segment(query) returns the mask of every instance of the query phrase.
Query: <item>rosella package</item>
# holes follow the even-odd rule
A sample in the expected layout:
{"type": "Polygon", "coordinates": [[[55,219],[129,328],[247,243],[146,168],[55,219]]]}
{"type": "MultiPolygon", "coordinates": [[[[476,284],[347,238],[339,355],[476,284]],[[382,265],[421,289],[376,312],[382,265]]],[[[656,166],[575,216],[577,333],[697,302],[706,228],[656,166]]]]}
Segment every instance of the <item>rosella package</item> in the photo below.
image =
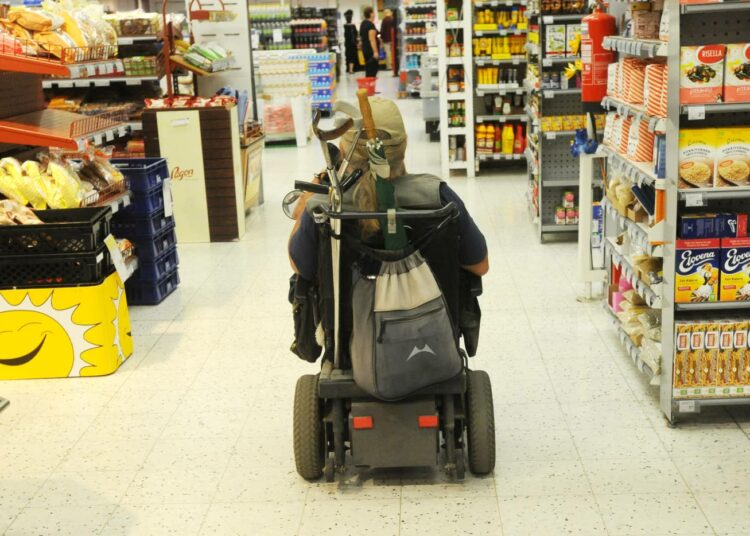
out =
{"type": "Polygon", "coordinates": [[[721,102],[723,93],[724,63],[726,49],[725,45],[708,45],[704,46],[681,46],[680,61],[680,103],[685,104],[705,104],[721,102]]]}
{"type": "Polygon", "coordinates": [[[718,298],[718,289],[721,239],[693,239],[691,240],[676,240],[675,294],[675,303],[715,302],[718,298]]]}

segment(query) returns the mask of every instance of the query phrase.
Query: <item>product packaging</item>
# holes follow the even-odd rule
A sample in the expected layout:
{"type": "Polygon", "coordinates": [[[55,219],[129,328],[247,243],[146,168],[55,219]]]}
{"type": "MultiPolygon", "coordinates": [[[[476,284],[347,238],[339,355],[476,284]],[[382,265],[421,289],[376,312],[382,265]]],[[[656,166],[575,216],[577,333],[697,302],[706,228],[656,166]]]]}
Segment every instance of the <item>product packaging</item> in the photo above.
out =
{"type": "Polygon", "coordinates": [[[679,173],[680,179],[679,188],[711,188],[714,184],[714,177],[716,154],[716,135],[719,129],[682,129],[679,133],[679,173]]]}
{"type": "Polygon", "coordinates": [[[576,41],[576,34],[581,34],[581,25],[576,23],[574,24],[567,24],[566,29],[566,46],[565,51],[566,55],[571,56],[575,54],[571,47],[571,43],[576,41]]]}
{"type": "Polygon", "coordinates": [[[662,179],[666,178],[666,161],[667,157],[666,152],[666,135],[656,135],[654,149],[655,154],[654,161],[654,171],[658,179],[662,179]]]}
{"type": "Polygon", "coordinates": [[[678,236],[683,239],[729,238],[736,238],[747,237],[748,225],[748,214],[726,213],[704,213],[702,214],[688,214],[680,216],[678,228],[678,236]]]}
{"type": "Polygon", "coordinates": [[[727,44],[725,66],[724,93],[724,102],[750,102],[750,44],[740,43],[742,44],[727,44]]]}
{"type": "Polygon", "coordinates": [[[721,244],[720,239],[691,239],[691,240],[676,240],[675,293],[675,303],[712,302],[717,301],[721,244]]]}
{"type": "Polygon", "coordinates": [[[728,238],[721,241],[720,289],[719,301],[750,301],[750,238],[728,238]]]}
{"type": "Polygon", "coordinates": [[[680,103],[685,104],[707,104],[721,102],[723,94],[724,62],[726,49],[725,45],[708,45],[704,46],[687,46],[681,47],[680,60],[680,103]]]}
{"type": "Polygon", "coordinates": [[[659,39],[659,34],[660,24],[662,13],[659,11],[650,11],[634,10],[632,13],[632,24],[634,37],[641,39],[659,39]]]}
{"type": "Polygon", "coordinates": [[[545,26],[545,56],[564,56],[567,48],[566,41],[566,26],[563,24],[551,24],[545,26]]]}
{"type": "Polygon", "coordinates": [[[724,128],[716,129],[716,170],[714,182],[714,187],[737,186],[750,186],[750,128],[738,127],[736,128],[724,128]]]}
{"type": "Polygon", "coordinates": [[[567,212],[565,208],[561,206],[556,208],[555,213],[555,224],[558,225],[564,225],[566,224],[566,220],[567,212]]]}

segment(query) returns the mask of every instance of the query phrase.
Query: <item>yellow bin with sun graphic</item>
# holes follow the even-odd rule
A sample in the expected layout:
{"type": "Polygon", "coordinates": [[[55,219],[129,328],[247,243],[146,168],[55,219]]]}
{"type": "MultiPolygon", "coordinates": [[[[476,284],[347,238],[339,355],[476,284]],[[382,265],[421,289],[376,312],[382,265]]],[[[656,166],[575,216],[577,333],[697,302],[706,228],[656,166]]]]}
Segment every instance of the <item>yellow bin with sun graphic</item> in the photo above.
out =
{"type": "Polygon", "coordinates": [[[101,376],[113,373],[133,352],[132,334],[124,285],[118,274],[114,272],[99,285],[53,288],[0,290],[0,380],[101,376]]]}

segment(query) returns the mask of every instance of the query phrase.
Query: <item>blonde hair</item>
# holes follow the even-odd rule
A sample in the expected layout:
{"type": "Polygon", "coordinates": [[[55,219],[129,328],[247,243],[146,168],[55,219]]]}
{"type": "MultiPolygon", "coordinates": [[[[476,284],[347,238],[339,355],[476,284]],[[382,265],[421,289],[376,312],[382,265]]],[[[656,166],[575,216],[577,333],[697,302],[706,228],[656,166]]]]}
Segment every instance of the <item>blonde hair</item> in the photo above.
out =
{"type": "MultiPolygon", "coordinates": [[[[353,195],[353,201],[359,211],[377,211],[379,207],[375,186],[377,178],[370,172],[369,159],[365,141],[360,141],[353,153],[345,175],[347,175],[357,169],[363,169],[363,174],[356,186],[353,195]]],[[[390,166],[390,179],[405,175],[406,171],[404,163],[407,142],[405,138],[400,144],[384,146],[385,154],[390,166]]],[[[367,238],[380,231],[380,222],[375,219],[359,220],[363,238],[367,238]]],[[[341,141],[342,150],[346,152],[349,146],[345,137],[341,141]]],[[[379,135],[384,134],[379,131],[379,135]]]]}

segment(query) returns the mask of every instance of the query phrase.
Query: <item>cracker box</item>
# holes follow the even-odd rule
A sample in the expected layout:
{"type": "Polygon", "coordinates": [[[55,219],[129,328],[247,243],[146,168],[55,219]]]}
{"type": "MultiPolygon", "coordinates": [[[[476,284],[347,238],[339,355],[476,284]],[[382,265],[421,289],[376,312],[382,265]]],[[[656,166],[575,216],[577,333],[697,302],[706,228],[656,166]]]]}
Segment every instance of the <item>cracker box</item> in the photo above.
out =
{"type": "Polygon", "coordinates": [[[690,353],[690,342],[692,331],[692,325],[686,322],[678,322],[675,327],[675,357],[673,369],[674,376],[673,381],[673,385],[675,389],[684,388],[687,384],[688,380],[686,367],[687,367],[688,354],[690,353]]]}
{"type": "Polygon", "coordinates": [[[704,46],[687,46],[681,47],[680,60],[680,103],[685,104],[707,104],[721,102],[723,95],[724,63],[726,49],[725,45],[708,45],[704,46]]]}
{"type": "Polygon", "coordinates": [[[720,348],[718,356],[716,380],[717,386],[727,386],[731,384],[732,355],[734,351],[734,333],[735,325],[733,322],[725,321],[720,325],[720,348]]]}
{"type": "Polygon", "coordinates": [[[716,142],[716,167],[714,177],[714,187],[750,186],[750,128],[741,127],[717,129],[715,137],[716,142]]]}
{"type": "Polygon", "coordinates": [[[681,129],[679,133],[679,188],[712,188],[714,184],[714,178],[716,158],[717,133],[718,129],[681,129]]]}
{"type": "Polygon", "coordinates": [[[575,41],[576,35],[581,33],[581,24],[578,23],[566,24],[566,53],[569,57],[575,55],[572,49],[571,44],[575,41]]]}
{"type": "Polygon", "coordinates": [[[706,387],[711,387],[715,386],[716,382],[719,348],[720,350],[720,327],[718,323],[708,323],[705,335],[705,349],[702,355],[701,361],[700,380],[700,385],[706,387]]]}
{"type": "Polygon", "coordinates": [[[730,302],[739,301],[750,301],[750,238],[728,238],[721,241],[720,288],[719,297],[720,301],[730,302]]]}
{"type": "Polygon", "coordinates": [[[693,239],[689,240],[676,240],[676,249],[675,286],[675,303],[716,302],[718,297],[719,266],[720,262],[721,243],[720,239],[693,239]]]}
{"type": "Polygon", "coordinates": [[[567,48],[566,43],[566,26],[563,24],[551,24],[545,26],[545,55],[550,56],[564,56],[567,48]]]}
{"type": "Polygon", "coordinates": [[[724,102],[750,102],[750,44],[743,43],[741,44],[731,44],[727,45],[725,65],[724,96],[724,102]]]}
{"type": "Polygon", "coordinates": [[[748,322],[744,321],[735,322],[734,329],[734,337],[733,350],[731,355],[730,370],[730,384],[736,386],[744,385],[747,380],[745,373],[745,365],[747,350],[748,322]]]}

